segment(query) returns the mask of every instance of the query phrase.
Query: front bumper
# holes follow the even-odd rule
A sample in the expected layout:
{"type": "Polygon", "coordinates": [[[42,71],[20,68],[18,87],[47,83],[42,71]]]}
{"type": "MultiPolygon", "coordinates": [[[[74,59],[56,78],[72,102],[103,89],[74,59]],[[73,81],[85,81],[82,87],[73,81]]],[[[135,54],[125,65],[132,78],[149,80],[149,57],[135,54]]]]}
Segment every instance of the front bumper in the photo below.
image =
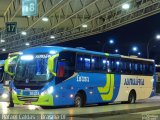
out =
{"type": "Polygon", "coordinates": [[[46,95],[32,96],[25,96],[19,95],[12,93],[12,99],[14,104],[24,105],[27,104],[33,105],[44,106],[53,106],[54,105],[53,96],[51,95],[46,95]]]}

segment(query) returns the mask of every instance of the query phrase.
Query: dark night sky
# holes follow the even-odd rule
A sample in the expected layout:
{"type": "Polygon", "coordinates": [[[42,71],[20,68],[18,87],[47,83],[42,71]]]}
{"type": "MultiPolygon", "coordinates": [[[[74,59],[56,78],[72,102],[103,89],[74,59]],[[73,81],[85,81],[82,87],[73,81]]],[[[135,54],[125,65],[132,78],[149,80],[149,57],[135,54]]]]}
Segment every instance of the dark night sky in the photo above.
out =
{"type": "MultiPolygon", "coordinates": [[[[147,43],[151,38],[152,40],[150,47],[150,58],[156,59],[156,63],[160,63],[160,53],[158,48],[160,47],[160,41],[154,42],[155,40],[155,35],[159,33],[160,35],[160,14],[156,14],[156,15],[138,21],[124,26],[107,32],[96,35],[91,36],[89,37],[85,37],[80,39],[74,40],[71,41],[58,44],[56,44],[61,46],[76,47],[83,47],[89,50],[100,51],[102,51],[102,47],[106,40],[106,51],[104,52],[114,53],[115,48],[118,48],[120,52],[118,53],[125,55],[129,54],[128,53],[128,51],[131,51],[131,47],[135,45],[136,46],[138,46],[139,50],[142,54],[141,57],[146,57],[146,49],[147,43]],[[113,45],[109,45],[108,41],[109,39],[113,39],[115,40],[115,44],[113,45]]],[[[2,59],[6,58],[6,54],[4,55],[2,55],[1,58],[2,59]]]]}
{"type": "Polygon", "coordinates": [[[72,47],[83,47],[89,50],[100,51],[102,51],[102,46],[107,40],[106,48],[106,52],[113,53],[114,53],[115,48],[118,48],[120,52],[118,53],[125,55],[129,54],[128,53],[128,51],[131,51],[132,46],[137,46],[139,50],[142,54],[141,57],[146,57],[147,45],[148,42],[151,38],[150,51],[150,58],[155,59],[156,59],[157,63],[160,63],[160,53],[158,48],[160,47],[160,41],[156,41],[155,36],[157,35],[155,34],[160,34],[160,14],[156,14],[156,15],[146,18],[130,24],[124,26],[107,32],[96,35],[75,40],[58,44],[58,45],[72,47]],[[108,41],[109,39],[113,39],[115,40],[115,44],[113,45],[109,45],[108,41]]]}

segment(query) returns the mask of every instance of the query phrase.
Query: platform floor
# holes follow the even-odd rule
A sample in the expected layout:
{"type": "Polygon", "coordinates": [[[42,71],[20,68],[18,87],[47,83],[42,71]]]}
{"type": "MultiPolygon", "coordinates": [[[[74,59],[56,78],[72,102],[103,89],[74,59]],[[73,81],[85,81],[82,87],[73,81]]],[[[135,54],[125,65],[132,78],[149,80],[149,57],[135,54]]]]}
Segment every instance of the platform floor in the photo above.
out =
{"type": "Polygon", "coordinates": [[[87,106],[82,108],[68,107],[59,108],[49,109],[42,109],[41,107],[32,105],[17,105],[13,108],[7,108],[8,104],[8,102],[0,102],[0,113],[3,114],[64,114],[71,117],[72,116],[84,116],[101,115],[106,114],[104,115],[122,114],[124,113],[122,112],[129,113],[127,112],[132,112],[137,111],[135,112],[140,112],[146,109],[147,110],[153,110],[160,109],[160,96],[157,96],[150,98],[146,100],[139,101],[135,104],[122,104],[118,103],[101,106],[95,105],[87,106]],[[138,111],[139,110],[141,111],[138,111]]]}

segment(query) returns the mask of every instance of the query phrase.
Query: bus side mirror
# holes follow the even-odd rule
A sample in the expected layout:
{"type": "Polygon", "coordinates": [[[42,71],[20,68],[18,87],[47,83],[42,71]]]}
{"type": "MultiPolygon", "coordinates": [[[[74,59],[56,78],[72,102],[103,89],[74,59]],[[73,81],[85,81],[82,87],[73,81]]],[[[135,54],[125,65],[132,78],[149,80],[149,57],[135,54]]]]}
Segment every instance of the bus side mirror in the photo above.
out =
{"type": "Polygon", "coordinates": [[[50,73],[54,76],[56,76],[55,67],[55,57],[56,59],[59,55],[60,54],[55,54],[57,55],[54,55],[48,59],[48,69],[50,73]]]}
{"type": "Polygon", "coordinates": [[[15,70],[14,72],[15,68],[15,65],[13,65],[12,66],[11,61],[14,59],[13,58],[5,60],[4,69],[4,71],[10,75],[10,76],[14,76],[15,74],[15,70]]]}

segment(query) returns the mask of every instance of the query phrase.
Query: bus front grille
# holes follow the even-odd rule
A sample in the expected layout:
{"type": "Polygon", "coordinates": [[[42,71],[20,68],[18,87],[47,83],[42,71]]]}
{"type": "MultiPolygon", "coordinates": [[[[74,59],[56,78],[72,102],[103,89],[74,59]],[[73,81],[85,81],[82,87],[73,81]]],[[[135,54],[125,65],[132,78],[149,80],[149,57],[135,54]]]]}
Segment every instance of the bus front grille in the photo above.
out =
{"type": "Polygon", "coordinates": [[[18,96],[18,99],[21,101],[26,101],[33,102],[37,102],[38,101],[38,97],[30,97],[22,96],[18,96]]]}

